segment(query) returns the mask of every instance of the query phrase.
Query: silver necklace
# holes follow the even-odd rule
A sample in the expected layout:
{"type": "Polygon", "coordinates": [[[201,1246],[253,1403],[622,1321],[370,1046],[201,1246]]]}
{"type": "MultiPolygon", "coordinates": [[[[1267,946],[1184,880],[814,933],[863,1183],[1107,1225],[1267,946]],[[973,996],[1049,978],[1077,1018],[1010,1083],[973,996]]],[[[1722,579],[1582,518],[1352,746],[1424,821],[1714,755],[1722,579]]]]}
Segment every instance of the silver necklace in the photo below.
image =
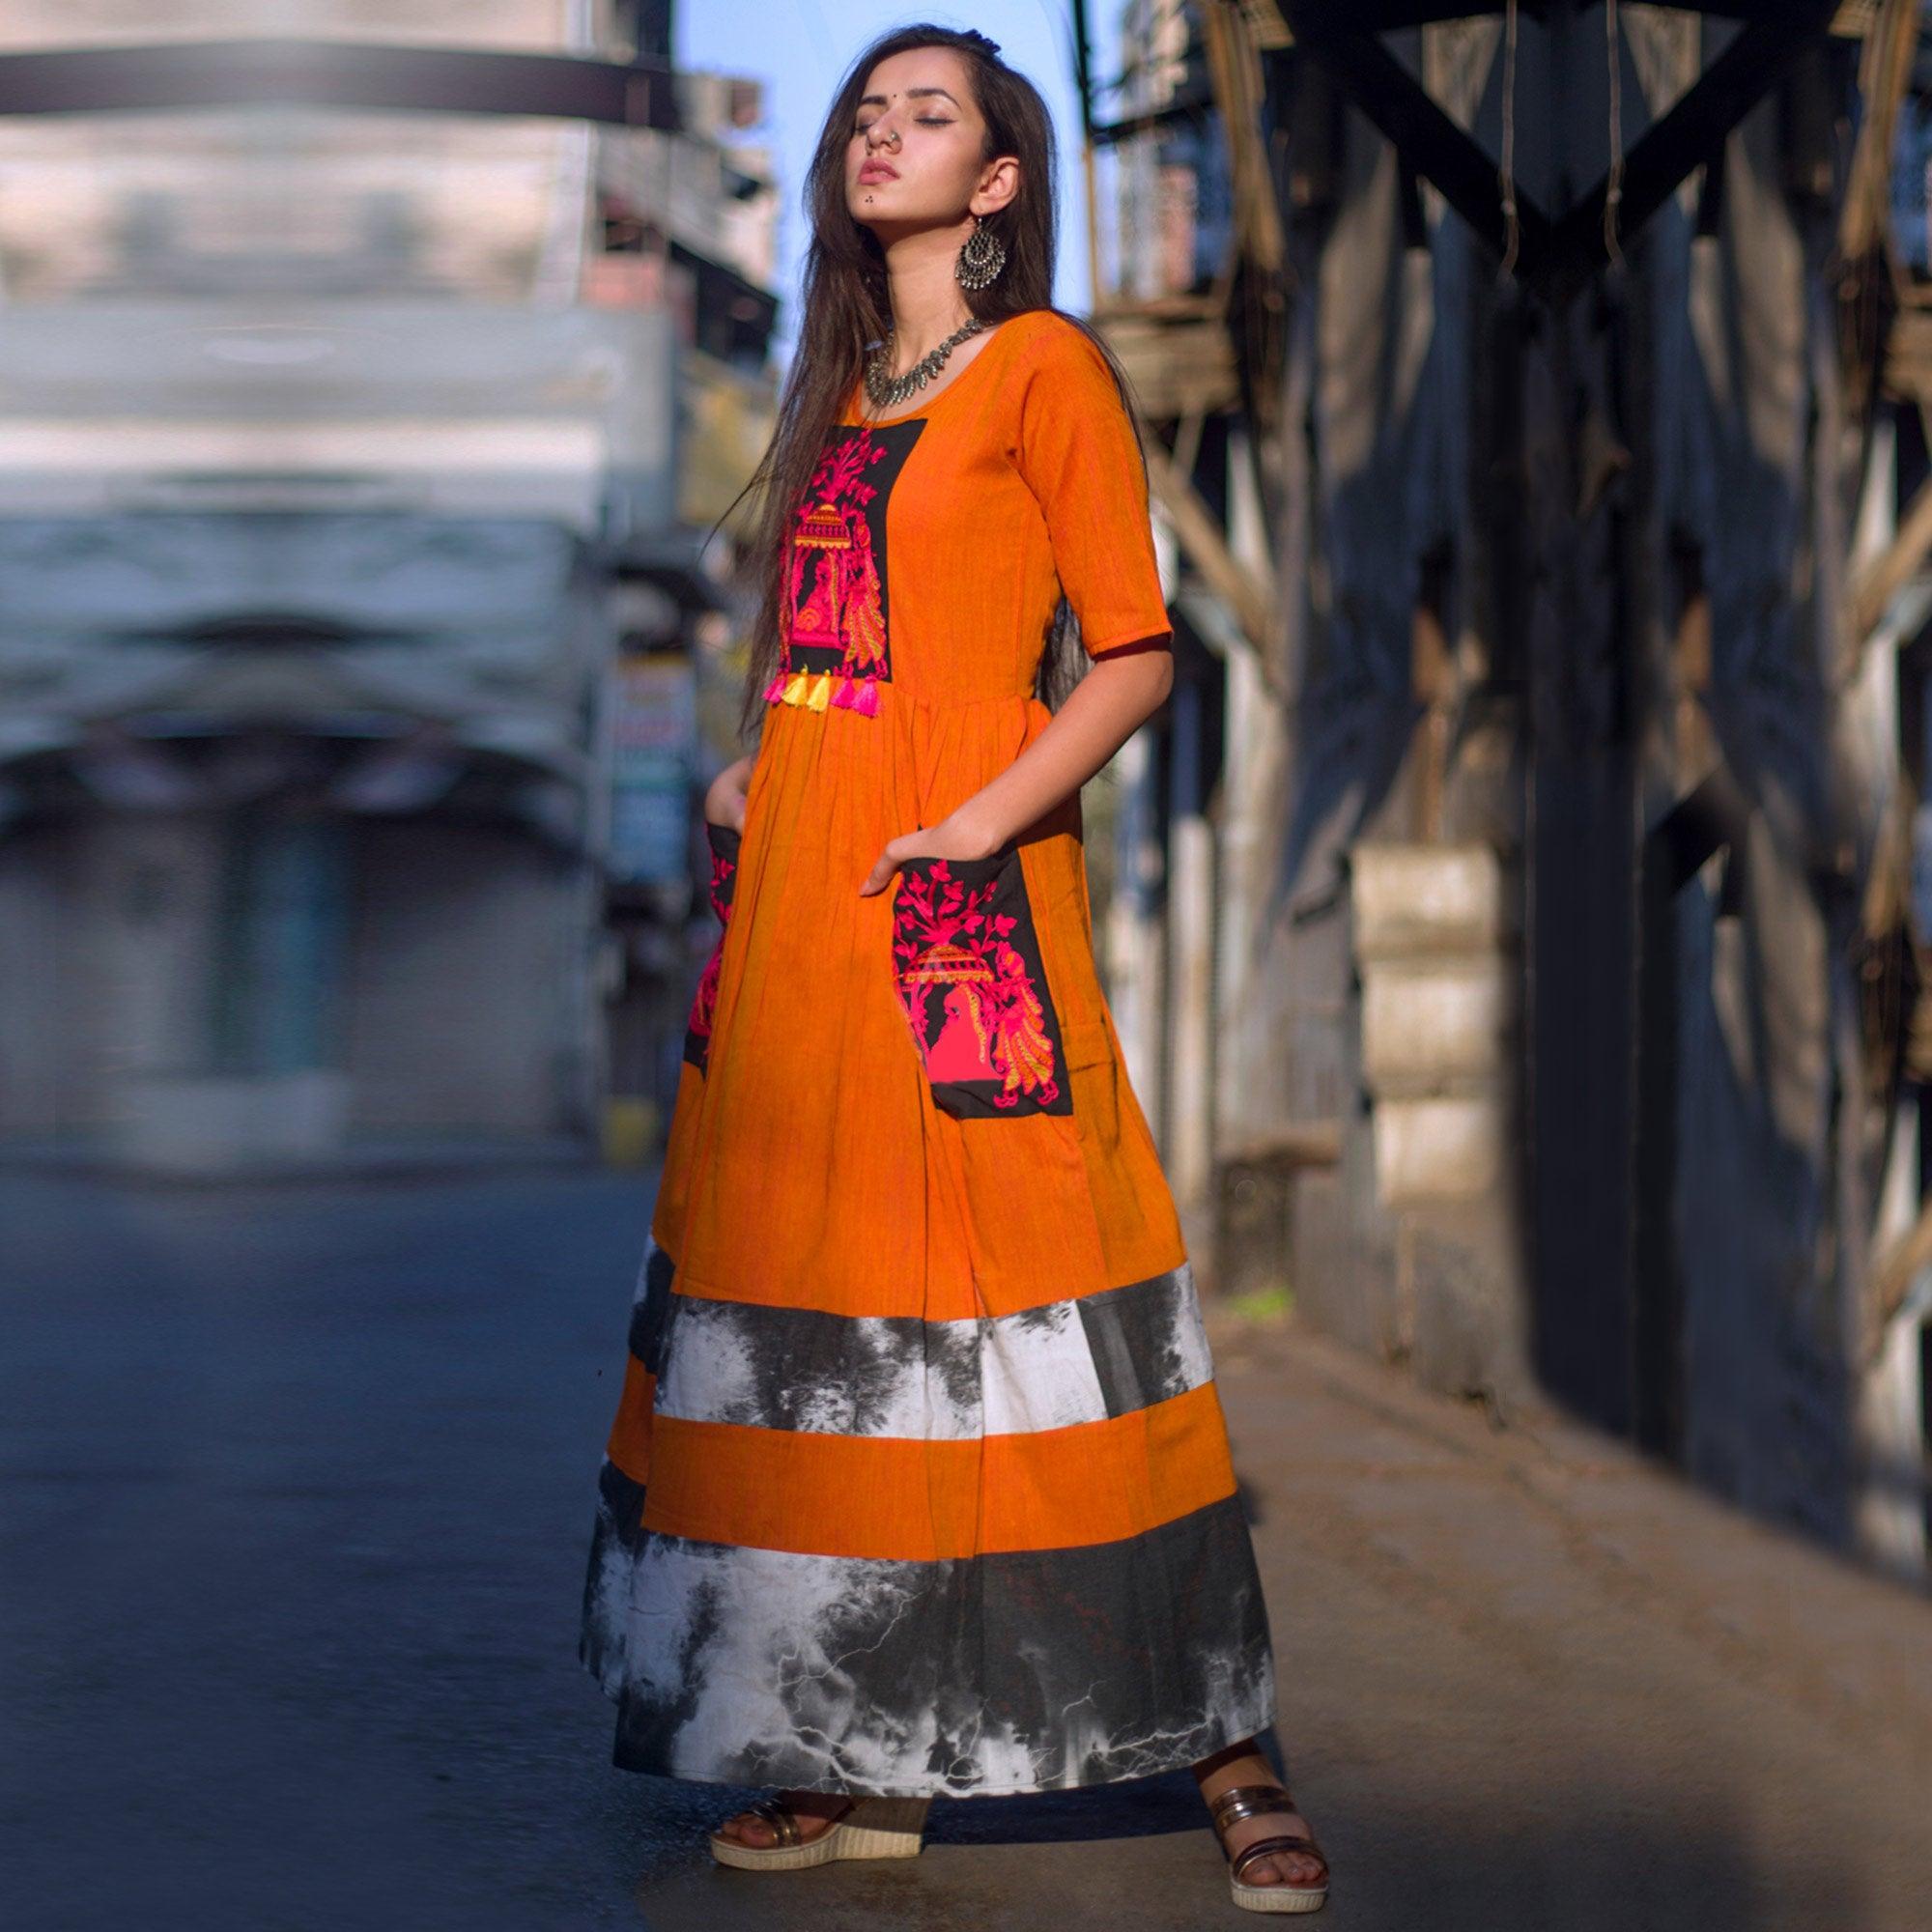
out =
{"type": "Polygon", "coordinates": [[[979,318],[971,318],[960,327],[900,377],[890,376],[894,337],[891,330],[866,361],[864,381],[868,399],[877,408],[894,407],[908,400],[937,375],[954,348],[986,327],[979,318]]]}

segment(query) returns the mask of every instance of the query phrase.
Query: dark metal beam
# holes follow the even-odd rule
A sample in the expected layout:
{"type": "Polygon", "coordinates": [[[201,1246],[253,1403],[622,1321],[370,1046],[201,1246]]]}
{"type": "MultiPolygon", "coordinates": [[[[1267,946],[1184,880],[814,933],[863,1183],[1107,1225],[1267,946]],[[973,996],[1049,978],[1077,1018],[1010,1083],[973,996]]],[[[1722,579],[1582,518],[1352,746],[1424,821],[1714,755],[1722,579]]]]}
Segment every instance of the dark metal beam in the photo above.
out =
{"type": "MultiPolygon", "coordinates": [[[[1468,0],[1315,0],[1294,9],[1284,3],[1281,10],[1298,39],[1304,28],[1294,14],[1326,14],[1329,18],[1328,32],[1381,32],[1502,13],[1503,5],[1471,5],[1468,0]]],[[[1546,0],[1520,0],[1520,15],[1540,20],[1546,13],[1546,0]]]]}
{"type": "MultiPolygon", "coordinates": [[[[1637,232],[1697,166],[1720,149],[1731,132],[1829,26],[1838,0],[1813,0],[1783,10],[1809,18],[1809,28],[1749,26],[1738,34],[1687,91],[1629,150],[1623,169],[1618,226],[1625,236],[1637,232]]],[[[1603,221],[1609,185],[1605,177],[1562,215],[1546,257],[1529,270],[1529,278],[1558,304],[1576,294],[1607,260],[1603,221]]]]}
{"type": "Polygon", "coordinates": [[[1083,138],[1091,145],[1095,139],[1091,59],[1091,42],[1086,0],[1072,0],[1072,32],[1076,85],[1079,95],[1083,138]]]}
{"type": "MultiPolygon", "coordinates": [[[[1333,77],[1349,99],[1444,197],[1461,217],[1501,256],[1508,241],[1494,157],[1440,106],[1410,71],[1372,32],[1361,32],[1353,10],[1285,0],[1284,11],[1296,37],[1296,50],[1333,77]]],[[[1518,273],[1525,274],[1545,256],[1553,233],[1550,221],[1518,185],[1518,273]]]]}
{"type": "MultiPolygon", "coordinates": [[[[1328,14],[1332,31],[1382,32],[1504,13],[1503,4],[1472,5],[1469,0],[1306,0],[1301,11],[1328,14]]],[[[1813,31],[1811,0],[1719,0],[1719,4],[1669,8],[1674,11],[1805,31],[1813,31]]],[[[1520,0],[1520,13],[1524,18],[1542,21],[1548,13],[1547,0],[1520,0]]],[[[1858,31],[1849,25],[1834,26],[1835,18],[1850,14],[1843,0],[1834,0],[1826,30],[1852,35],[1858,31]]],[[[1588,13],[1602,0],[1576,0],[1575,12],[1588,13]]],[[[1292,19],[1293,8],[1284,0],[1280,10],[1295,33],[1302,31],[1292,19]]]]}
{"type": "Polygon", "coordinates": [[[0,115],[176,110],[254,105],[336,107],[373,111],[424,111],[577,119],[620,126],[673,129],[679,125],[671,70],[662,63],[623,64],[543,54],[286,39],[209,42],[44,50],[0,54],[0,115]]]}
{"type": "MultiPolygon", "coordinates": [[[[1363,24],[1362,14],[1315,0],[1283,0],[1283,11],[1296,38],[1295,51],[1329,72],[1352,103],[1500,257],[1508,245],[1494,157],[1442,109],[1404,64],[1363,24]]],[[[1733,128],[1831,25],[1840,0],[1779,0],[1780,25],[1752,25],[1739,32],[1686,93],[1632,148],[1623,165],[1620,230],[1626,237],[1641,227],[1695,167],[1717,154],[1733,128]]],[[[1606,177],[1553,223],[1518,185],[1517,276],[1559,304],[1573,296],[1607,259],[1602,226],[1608,186],[1606,177]]]]}
{"type": "Polygon", "coordinates": [[[1724,4],[1676,9],[1720,18],[1734,19],[1760,26],[1778,27],[1797,32],[1833,33],[1844,38],[1862,38],[1862,32],[1848,24],[1838,25],[1839,20],[1857,18],[1841,0],[1835,0],[1823,10],[1826,16],[1821,26],[1818,20],[1819,7],[1811,0],[1724,0],[1724,4]]]}
{"type": "MultiPolygon", "coordinates": [[[[1350,37],[1366,38],[1386,31],[1498,13],[1501,7],[1470,5],[1467,0],[1379,0],[1341,7],[1328,0],[1283,0],[1282,10],[1297,39],[1293,51],[1309,52],[1350,37]]],[[[1751,21],[1760,26],[1805,33],[1827,33],[1843,0],[1821,6],[1821,0],[1730,0],[1728,4],[1681,11],[1751,21]]],[[[1110,147],[1178,122],[1197,122],[1214,107],[1210,92],[1177,97],[1153,109],[1090,128],[1091,138],[1097,148],[1110,147]]],[[[1541,20],[1546,11],[1544,0],[1523,0],[1523,16],[1541,20]]],[[[1084,12],[1084,0],[1075,0],[1076,12],[1084,12]]],[[[1581,0],[1585,8],[1599,0],[1581,0]]]]}

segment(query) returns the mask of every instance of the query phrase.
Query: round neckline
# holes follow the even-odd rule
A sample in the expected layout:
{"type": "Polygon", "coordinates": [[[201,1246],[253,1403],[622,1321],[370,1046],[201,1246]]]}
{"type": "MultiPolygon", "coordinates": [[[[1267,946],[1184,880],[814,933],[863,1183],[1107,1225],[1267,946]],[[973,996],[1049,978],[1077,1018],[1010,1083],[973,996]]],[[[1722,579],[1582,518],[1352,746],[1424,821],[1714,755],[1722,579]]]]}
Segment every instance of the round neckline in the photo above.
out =
{"type": "MultiPolygon", "coordinates": [[[[993,354],[998,341],[1027,315],[1038,312],[1028,310],[1009,318],[988,332],[991,338],[973,359],[947,387],[923,404],[888,416],[864,418],[847,426],[868,429],[883,428],[928,415],[952,397],[993,354]]],[[[863,376],[853,391],[857,395],[864,395],[863,376]]],[[[848,409],[844,413],[849,417],[852,412],[848,409]]]]}

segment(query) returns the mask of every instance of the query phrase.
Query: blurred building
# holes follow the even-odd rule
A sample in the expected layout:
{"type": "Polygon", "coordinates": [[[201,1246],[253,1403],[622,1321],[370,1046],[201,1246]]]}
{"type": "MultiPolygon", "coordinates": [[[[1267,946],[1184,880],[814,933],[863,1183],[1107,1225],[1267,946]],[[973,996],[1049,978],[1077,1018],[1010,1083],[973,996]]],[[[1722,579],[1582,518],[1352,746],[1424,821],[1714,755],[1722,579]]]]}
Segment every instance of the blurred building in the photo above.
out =
{"type": "MultiPolygon", "coordinates": [[[[684,75],[656,126],[611,126],[569,115],[255,103],[0,118],[0,1142],[197,1172],[483,1138],[525,1148],[587,1142],[611,1094],[663,1095],[694,971],[695,788],[707,776],[698,690],[732,630],[704,533],[753,462],[768,407],[775,196],[762,152],[743,142],[761,110],[747,82],[684,75]]],[[[384,47],[563,56],[666,73],[670,8],[555,0],[188,5],[167,13],[107,3],[9,7],[0,55],[171,41],[246,66],[248,37],[298,31],[351,73],[440,75],[384,63],[384,47]]]]}

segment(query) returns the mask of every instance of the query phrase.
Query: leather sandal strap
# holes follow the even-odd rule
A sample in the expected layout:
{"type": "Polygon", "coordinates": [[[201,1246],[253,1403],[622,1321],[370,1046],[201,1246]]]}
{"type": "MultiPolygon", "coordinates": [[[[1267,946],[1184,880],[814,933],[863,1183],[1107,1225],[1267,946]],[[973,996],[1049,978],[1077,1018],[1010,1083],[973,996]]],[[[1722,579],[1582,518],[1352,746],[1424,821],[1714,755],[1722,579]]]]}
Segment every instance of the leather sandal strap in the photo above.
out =
{"type": "MultiPolygon", "coordinates": [[[[1286,1833],[1261,1839],[1245,1847],[1232,1861],[1231,1870],[1235,1882],[1241,1882],[1243,1872],[1259,1859],[1280,1852],[1296,1851],[1307,1852],[1321,1861],[1322,1873],[1318,1883],[1325,1883],[1327,1876],[1327,1861],[1320,1847],[1312,1837],[1305,1834],[1286,1833]]],[[[1313,1889],[1308,1884],[1298,1889],[1313,1889]]]]}
{"type": "Polygon", "coordinates": [[[1249,1816],[1294,1809],[1291,1795],[1285,1786],[1249,1784],[1230,1787],[1209,1803],[1210,1818],[1217,1831],[1249,1816]]]}
{"type": "Polygon", "coordinates": [[[754,1802],[750,1809],[773,1828],[777,1846],[790,1846],[802,1842],[802,1835],[794,1813],[775,1799],[765,1799],[754,1802]]]}

